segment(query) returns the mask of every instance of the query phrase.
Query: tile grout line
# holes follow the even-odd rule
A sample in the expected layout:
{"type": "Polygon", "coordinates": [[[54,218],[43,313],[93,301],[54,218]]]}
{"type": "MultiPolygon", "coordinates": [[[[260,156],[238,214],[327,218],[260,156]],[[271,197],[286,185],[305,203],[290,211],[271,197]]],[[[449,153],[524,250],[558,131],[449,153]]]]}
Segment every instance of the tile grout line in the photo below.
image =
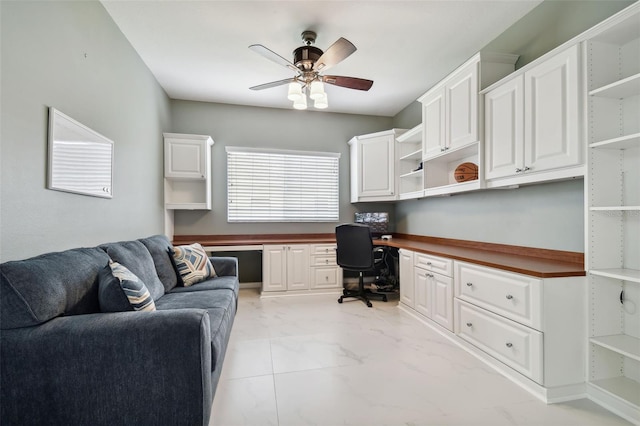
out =
{"type": "Polygon", "coordinates": [[[269,336],[269,348],[271,365],[272,371],[271,375],[272,375],[273,388],[276,412],[276,421],[278,426],[280,425],[279,416],[279,410],[277,393],[275,375],[275,371],[273,359],[272,344],[272,338],[273,337],[269,336]]]}

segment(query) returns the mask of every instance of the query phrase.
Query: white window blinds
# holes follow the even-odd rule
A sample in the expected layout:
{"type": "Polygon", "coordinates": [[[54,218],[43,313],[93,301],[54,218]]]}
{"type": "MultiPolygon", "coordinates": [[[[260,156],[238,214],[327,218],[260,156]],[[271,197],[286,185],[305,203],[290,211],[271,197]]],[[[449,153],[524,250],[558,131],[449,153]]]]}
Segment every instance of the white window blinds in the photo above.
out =
{"type": "Polygon", "coordinates": [[[339,153],[331,153],[227,147],[228,215],[228,222],[306,222],[339,221],[339,153]]]}

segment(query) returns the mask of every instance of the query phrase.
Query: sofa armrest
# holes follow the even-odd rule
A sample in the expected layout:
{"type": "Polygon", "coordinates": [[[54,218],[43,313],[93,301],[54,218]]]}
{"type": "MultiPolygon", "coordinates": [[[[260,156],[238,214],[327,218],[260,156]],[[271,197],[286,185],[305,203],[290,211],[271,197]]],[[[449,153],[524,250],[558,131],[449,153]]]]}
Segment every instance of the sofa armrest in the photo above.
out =
{"type": "Polygon", "coordinates": [[[1,424],[82,424],[103,425],[126,424],[146,425],[171,424],[208,424],[212,401],[211,376],[211,336],[208,312],[197,309],[182,309],[151,312],[131,312],[81,315],[57,318],[36,327],[2,331],[0,361],[1,370],[0,389],[2,402],[0,414],[1,424]]]}
{"type": "Polygon", "coordinates": [[[209,258],[218,276],[238,276],[238,262],[237,258],[233,257],[218,257],[214,256],[209,258]]]}

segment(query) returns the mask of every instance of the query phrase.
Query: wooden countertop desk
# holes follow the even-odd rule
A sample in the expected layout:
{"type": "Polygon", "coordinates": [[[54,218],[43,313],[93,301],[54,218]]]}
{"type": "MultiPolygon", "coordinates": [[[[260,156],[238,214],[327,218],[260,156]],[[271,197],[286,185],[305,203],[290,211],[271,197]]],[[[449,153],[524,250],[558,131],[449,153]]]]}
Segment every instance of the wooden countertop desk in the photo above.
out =
{"type": "MultiPolygon", "coordinates": [[[[394,234],[391,240],[374,240],[374,245],[392,247],[459,260],[504,270],[542,278],[585,276],[583,253],[517,246],[405,234],[394,234]]],[[[204,246],[227,247],[231,250],[233,246],[253,246],[267,244],[312,244],[335,243],[335,234],[261,234],[257,235],[188,235],[174,236],[173,245],[189,244],[197,242],[204,246]]]]}

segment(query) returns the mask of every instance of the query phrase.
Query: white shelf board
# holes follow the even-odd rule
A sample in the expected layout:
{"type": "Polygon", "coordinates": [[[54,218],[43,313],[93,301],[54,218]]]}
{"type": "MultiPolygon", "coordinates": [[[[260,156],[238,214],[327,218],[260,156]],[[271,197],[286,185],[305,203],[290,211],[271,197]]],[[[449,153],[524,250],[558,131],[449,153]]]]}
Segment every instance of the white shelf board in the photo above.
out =
{"type": "Polygon", "coordinates": [[[594,337],[590,339],[590,342],[640,362],[640,339],[627,335],[610,335],[606,336],[594,337]]]}
{"type": "Polygon", "coordinates": [[[619,137],[596,142],[589,145],[591,148],[612,149],[622,149],[635,148],[640,147],[640,133],[635,133],[633,134],[627,135],[619,137]]]}
{"type": "Polygon", "coordinates": [[[396,138],[396,141],[400,143],[413,142],[422,142],[422,123],[421,123],[396,138]]]}
{"type": "Polygon", "coordinates": [[[420,160],[422,157],[422,151],[423,150],[419,149],[415,151],[403,156],[399,158],[401,161],[404,160],[420,160]]]}
{"type": "Polygon", "coordinates": [[[425,188],[424,192],[424,196],[428,196],[447,195],[455,193],[471,191],[481,189],[480,182],[478,179],[471,181],[458,183],[454,183],[447,185],[432,187],[425,188]]]}
{"type": "Polygon", "coordinates": [[[629,97],[640,94],[640,73],[638,73],[629,77],[590,91],[588,95],[607,98],[620,99],[629,97]]]}
{"type": "Polygon", "coordinates": [[[596,206],[594,207],[590,207],[591,212],[592,211],[640,211],[640,206],[596,206]]]}
{"type": "Polygon", "coordinates": [[[401,192],[399,196],[400,200],[416,199],[421,198],[422,198],[424,194],[424,190],[417,190],[419,191],[414,191],[402,193],[401,192]]]}
{"type": "Polygon", "coordinates": [[[478,154],[479,144],[477,141],[460,147],[444,151],[440,153],[433,157],[427,158],[424,162],[444,162],[446,163],[455,161],[478,154]]]}
{"type": "Polygon", "coordinates": [[[621,268],[612,268],[608,269],[592,269],[588,272],[593,275],[623,280],[633,282],[640,283],[640,270],[629,269],[621,268]]]}
{"type": "Polygon", "coordinates": [[[423,173],[422,174],[423,170],[421,168],[420,170],[412,171],[411,172],[398,176],[401,178],[413,178],[411,179],[421,178],[423,173]]]}
{"type": "Polygon", "coordinates": [[[212,210],[206,203],[166,203],[165,208],[169,210],[212,210]]]}
{"type": "Polygon", "coordinates": [[[640,383],[631,379],[624,377],[614,377],[616,378],[611,378],[592,381],[590,383],[605,392],[629,402],[639,408],[640,408],[640,383]]]}

